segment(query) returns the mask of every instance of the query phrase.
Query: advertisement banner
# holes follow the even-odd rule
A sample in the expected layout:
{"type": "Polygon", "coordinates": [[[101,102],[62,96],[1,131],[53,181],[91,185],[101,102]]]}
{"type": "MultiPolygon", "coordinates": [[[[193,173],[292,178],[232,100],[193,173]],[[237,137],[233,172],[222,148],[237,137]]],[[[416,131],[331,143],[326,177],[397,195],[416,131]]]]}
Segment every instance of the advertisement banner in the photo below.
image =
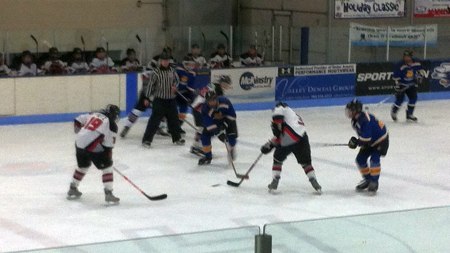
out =
{"type": "Polygon", "coordinates": [[[350,37],[352,45],[357,46],[387,46],[388,41],[387,39],[389,34],[389,46],[396,47],[420,47],[424,46],[426,41],[427,46],[437,46],[437,38],[438,28],[436,24],[431,25],[396,27],[380,27],[363,25],[355,23],[350,23],[350,37]]]}
{"type": "Polygon", "coordinates": [[[433,91],[450,91],[450,60],[446,60],[444,61],[432,61],[430,64],[430,90],[433,91]]]}
{"type": "Polygon", "coordinates": [[[415,2],[414,17],[421,18],[447,17],[450,17],[450,0],[415,0],[415,2]]]}
{"type": "Polygon", "coordinates": [[[264,67],[260,68],[247,68],[225,69],[211,69],[211,81],[213,82],[223,76],[228,76],[231,80],[231,88],[225,91],[226,96],[229,97],[232,102],[237,103],[246,103],[261,102],[274,101],[275,85],[278,72],[278,67],[264,67]]]}
{"type": "MultiPolygon", "coordinates": [[[[380,95],[387,94],[395,94],[394,87],[395,83],[393,79],[392,80],[394,68],[396,64],[391,62],[386,62],[384,63],[363,63],[357,64],[356,71],[356,96],[380,95]]],[[[430,61],[423,61],[422,65],[426,71],[426,75],[424,81],[420,84],[418,88],[419,92],[426,92],[430,91],[430,84],[429,80],[430,74],[430,61]]]]}
{"type": "Polygon", "coordinates": [[[339,65],[328,65],[306,66],[298,66],[294,67],[294,76],[282,76],[278,77],[276,86],[275,95],[275,100],[284,100],[313,99],[325,98],[344,97],[352,97],[355,93],[355,74],[356,68],[355,64],[343,64],[339,65]]]}
{"type": "Polygon", "coordinates": [[[370,18],[386,18],[405,17],[405,0],[343,0],[335,0],[335,18],[338,19],[370,18]]]}

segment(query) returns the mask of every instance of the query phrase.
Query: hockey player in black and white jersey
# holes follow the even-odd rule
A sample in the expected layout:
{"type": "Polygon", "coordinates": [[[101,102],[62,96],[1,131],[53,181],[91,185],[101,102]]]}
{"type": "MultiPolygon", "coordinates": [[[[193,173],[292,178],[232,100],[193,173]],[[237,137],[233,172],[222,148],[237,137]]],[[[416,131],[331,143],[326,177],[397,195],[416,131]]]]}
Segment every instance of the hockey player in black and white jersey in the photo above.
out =
{"type": "Polygon", "coordinates": [[[187,57],[192,58],[196,64],[196,65],[194,69],[208,68],[207,62],[205,58],[201,53],[201,50],[198,44],[193,44],[191,47],[191,51],[192,52],[188,53],[187,57]]]}
{"type": "Polygon", "coordinates": [[[210,57],[210,67],[215,69],[228,68],[232,67],[232,58],[226,51],[225,45],[223,44],[218,44],[216,52],[212,53],[210,57]]]}
{"type": "Polygon", "coordinates": [[[78,199],[82,194],[78,189],[79,184],[87,172],[92,163],[103,173],[102,178],[104,189],[106,202],[118,203],[121,200],[113,195],[113,169],[112,150],[114,146],[117,132],[117,125],[116,123],[119,119],[120,109],[115,105],[108,104],[105,109],[95,112],[78,116],[74,121],[74,130],[76,134],[76,156],[78,167],[75,171],[67,194],[69,199],[78,199]]]}
{"type": "Polygon", "coordinates": [[[132,48],[128,48],[126,51],[127,58],[122,59],[121,64],[121,68],[123,72],[135,72],[140,70],[141,69],[141,65],[139,61],[136,56],[136,51],[132,48]]]}
{"type": "Polygon", "coordinates": [[[21,59],[22,61],[19,69],[17,75],[20,76],[34,76],[38,75],[42,72],[41,70],[37,68],[37,66],[34,62],[33,56],[31,52],[27,50],[22,52],[21,59]]]}
{"type": "Polygon", "coordinates": [[[42,65],[42,69],[46,75],[57,75],[66,74],[68,71],[67,63],[61,60],[59,50],[55,47],[51,47],[49,50],[49,57],[47,61],[42,65]]]}
{"type": "Polygon", "coordinates": [[[243,53],[240,57],[241,65],[247,67],[251,67],[262,66],[263,64],[263,60],[262,56],[258,53],[255,45],[251,45],[246,53],[243,53]]]}
{"type": "Polygon", "coordinates": [[[89,66],[85,60],[83,56],[83,53],[81,49],[79,48],[74,48],[72,52],[71,60],[69,68],[70,73],[75,74],[84,74],[88,72],[89,70],[89,66]]]}
{"type": "Polygon", "coordinates": [[[277,190],[281,174],[283,163],[289,154],[293,153],[296,158],[298,163],[301,165],[311,184],[316,191],[321,195],[321,187],[317,181],[314,168],[313,169],[311,158],[311,151],[309,141],[304,122],[300,116],[296,113],[285,103],[279,101],[273,110],[271,127],[274,137],[261,147],[261,152],[264,154],[269,154],[275,147],[272,170],[273,176],[272,182],[268,185],[269,191],[277,190]]]}

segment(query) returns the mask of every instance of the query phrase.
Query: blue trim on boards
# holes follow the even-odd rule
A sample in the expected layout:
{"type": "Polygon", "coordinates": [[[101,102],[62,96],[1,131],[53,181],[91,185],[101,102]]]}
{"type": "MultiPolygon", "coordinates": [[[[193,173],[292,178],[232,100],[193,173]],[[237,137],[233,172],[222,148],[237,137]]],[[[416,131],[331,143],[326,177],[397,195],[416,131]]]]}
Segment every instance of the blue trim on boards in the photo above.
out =
{"type": "MultiPolygon", "coordinates": [[[[76,116],[86,112],[80,112],[78,113],[48,114],[40,115],[10,116],[0,117],[0,125],[34,124],[40,123],[61,122],[65,122],[72,121],[76,116]]],[[[345,98],[313,99],[306,100],[286,101],[291,108],[313,107],[336,106],[346,105],[352,98],[347,97],[345,98]]],[[[269,110],[273,108],[276,102],[256,102],[258,103],[236,104],[234,105],[235,109],[240,111],[269,110]]],[[[432,92],[428,93],[419,93],[419,97],[418,101],[437,100],[446,99],[450,99],[450,92],[432,92]]],[[[379,96],[371,96],[357,97],[365,104],[375,104],[380,102],[389,97],[389,98],[385,103],[391,103],[395,100],[393,95],[383,95],[379,96]]],[[[128,114],[124,111],[122,111],[120,116],[124,117],[128,114]]],[[[150,115],[149,110],[141,116],[146,116],[150,115]]],[[[131,108],[134,106],[134,100],[131,108]]]]}
{"type": "Polygon", "coordinates": [[[129,113],[133,108],[138,98],[137,95],[137,88],[138,74],[134,72],[132,73],[127,73],[126,76],[126,110],[125,108],[126,113],[129,113]]]}

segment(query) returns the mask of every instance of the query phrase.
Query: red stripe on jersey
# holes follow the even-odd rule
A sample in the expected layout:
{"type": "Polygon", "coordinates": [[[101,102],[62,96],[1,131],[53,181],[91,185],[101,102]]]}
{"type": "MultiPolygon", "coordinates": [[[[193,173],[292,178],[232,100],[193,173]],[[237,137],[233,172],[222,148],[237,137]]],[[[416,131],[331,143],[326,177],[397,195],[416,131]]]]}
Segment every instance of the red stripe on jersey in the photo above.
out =
{"type": "Polygon", "coordinates": [[[111,173],[106,173],[108,174],[103,174],[102,179],[103,182],[112,182],[113,180],[113,174],[111,173]]]}
{"type": "Polygon", "coordinates": [[[105,136],[101,135],[99,137],[95,139],[92,143],[87,146],[86,149],[87,151],[92,152],[99,144],[103,142],[104,137],[105,136]]]}
{"type": "Polygon", "coordinates": [[[292,131],[291,130],[290,128],[286,127],[285,128],[285,133],[286,133],[296,142],[298,142],[300,140],[299,136],[292,131]]]}

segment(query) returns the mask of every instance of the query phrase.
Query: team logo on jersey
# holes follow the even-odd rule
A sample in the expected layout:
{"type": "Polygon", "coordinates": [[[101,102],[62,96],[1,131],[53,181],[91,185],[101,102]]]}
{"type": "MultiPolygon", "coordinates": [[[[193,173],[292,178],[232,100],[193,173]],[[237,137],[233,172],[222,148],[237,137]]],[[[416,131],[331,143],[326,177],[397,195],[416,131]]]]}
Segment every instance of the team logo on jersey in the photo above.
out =
{"type": "Polygon", "coordinates": [[[266,76],[260,77],[262,76],[256,76],[251,72],[244,72],[241,76],[239,81],[240,87],[244,90],[250,90],[253,88],[266,88],[271,87],[271,86],[273,79],[274,78],[266,76]]]}

